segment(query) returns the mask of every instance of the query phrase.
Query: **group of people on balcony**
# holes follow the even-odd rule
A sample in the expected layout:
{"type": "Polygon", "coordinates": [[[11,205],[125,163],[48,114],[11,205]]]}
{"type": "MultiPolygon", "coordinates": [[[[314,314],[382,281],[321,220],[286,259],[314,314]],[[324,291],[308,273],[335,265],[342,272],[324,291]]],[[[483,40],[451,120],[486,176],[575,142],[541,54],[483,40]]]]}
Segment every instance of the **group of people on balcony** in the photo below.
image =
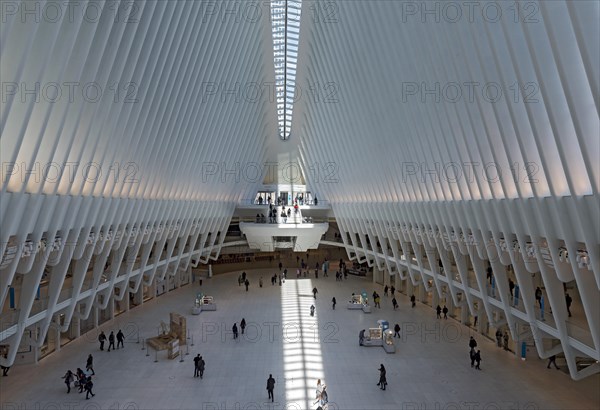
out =
{"type": "MultiPolygon", "coordinates": [[[[270,202],[269,207],[268,215],[269,223],[282,223],[277,221],[279,217],[283,223],[287,223],[288,218],[292,218],[292,207],[288,207],[282,206],[280,211],[274,206],[270,202]]],[[[262,214],[256,214],[256,223],[267,223],[267,218],[262,214]]],[[[293,207],[293,213],[295,217],[300,213],[298,203],[295,203],[293,207]]]]}
{"type": "MultiPolygon", "coordinates": [[[[275,204],[271,196],[272,195],[268,195],[266,201],[261,194],[259,195],[255,202],[259,205],[267,204],[271,206],[275,204]]],[[[299,205],[309,205],[311,201],[307,200],[305,202],[304,194],[299,192],[294,199],[294,204],[299,205]]],[[[278,197],[276,201],[276,205],[279,206],[285,205],[281,197],[278,197]]],[[[315,196],[312,202],[313,205],[318,205],[318,198],[315,196]]],[[[288,203],[287,199],[285,202],[288,203]]]]}

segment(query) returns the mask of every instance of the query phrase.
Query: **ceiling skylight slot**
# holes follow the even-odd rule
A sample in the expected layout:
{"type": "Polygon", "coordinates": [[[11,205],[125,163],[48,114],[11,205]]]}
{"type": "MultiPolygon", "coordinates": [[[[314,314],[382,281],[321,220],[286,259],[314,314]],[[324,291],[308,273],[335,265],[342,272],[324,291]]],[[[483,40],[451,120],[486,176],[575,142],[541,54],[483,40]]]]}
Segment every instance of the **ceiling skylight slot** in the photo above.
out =
{"type": "Polygon", "coordinates": [[[295,90],[295,81],[299,40],[301,5],[301,0],[271,0],[272,28],[274,48],[274,54],[276,103],[278,119],[278,130],[281,140],[288,140],[291,132],[292,112],[295,90]]]}

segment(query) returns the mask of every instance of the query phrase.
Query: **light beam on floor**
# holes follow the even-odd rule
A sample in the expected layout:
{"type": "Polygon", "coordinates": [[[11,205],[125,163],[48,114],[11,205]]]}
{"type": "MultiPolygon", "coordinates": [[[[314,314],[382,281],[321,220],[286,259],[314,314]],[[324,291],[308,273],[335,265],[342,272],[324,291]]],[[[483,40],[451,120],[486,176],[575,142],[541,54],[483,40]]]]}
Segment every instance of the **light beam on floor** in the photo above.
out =
{"type": "Polygon", "coordinates": [[[288,409],[309,409],[314,407],[317,379],[324,380],[323,365],[320,341],[318,321],[319,312],[316,308],[314,317],[310,317],[310,306],[317,303],[312,294],[313,285],[311,279],[291,279],[284,283],[281,290],[284,369],[285,396],[288,409]]]}

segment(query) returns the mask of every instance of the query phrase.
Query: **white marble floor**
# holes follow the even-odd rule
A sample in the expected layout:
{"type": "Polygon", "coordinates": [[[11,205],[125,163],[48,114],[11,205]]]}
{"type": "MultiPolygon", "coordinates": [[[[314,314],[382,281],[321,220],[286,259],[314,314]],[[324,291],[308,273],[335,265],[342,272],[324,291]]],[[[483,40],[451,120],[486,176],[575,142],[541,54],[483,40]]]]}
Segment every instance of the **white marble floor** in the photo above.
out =
{"type": "Polygon", "coordinates": [[[329,409],[360,410],[375,409],[430,410],[483,409],[595,409],[600,407],[599,375],[575,383],[562,371],[546,370],[546,362],[533,357],[524,362],[480,336],[476,336],[482,356],[482,371],[470,368],[467,343],[472,331],[452,320],[439,321],[430,307],[418,304],[413,310],[406,296],[397,295],[400,309],[393,312],[390,297],[382,297],[382,307],[371,314],[347,310],[345,305],[352,292],[373,292],[374,286],[369,279],[353,277],[341,283],[334,278],[288,279],[282,287],[270,285],[271,270],[248,270],[251,284],[249,292],[237,284],[238,271],[203,280],[203,286],[188,286],[160,297],[128,312],[101,327],[105,331],[123,329],[128,338],[125,348],[109,352],[99,350],[95,332],[86,335],[34,365],[13,366],[8,377],[0,377],[1,410],[50,409],[201,409],[206,410],[287,409],[316,409],[313,401],[317,378],[324,379],[329,393],[329,409]],[[155,336],[161,320],[168,322],[169,312],[184,313],[195,346],[183,346],[183,359],[168,360],[165,352],[159,352],[157,364],[153,350],[148,357],[136,339],[155,336]],[[378,318],[401,324],[403,337],[397,340],[397,354],[386,354],[381,347],[360,347],[357,340],[360,329],[375,327],[378,318]],[[61,377],[67,369],[83,368],[89,352],[95,357],[95,397],[89,400],[74,391],[68,394],[61,377]],[[218,311],[190,315],[194,295],[200,291],[215,297],[218,311]],[[203,354],[206,364],[204,379],[193,378],[193,356],[203,354]],[[247,333],[232,341],[231,325],[244,317],[248,323],[247,333]],[[387,367],[388,388],[383,392],[376,386],[381,362],[387,367]],[[270,373],[276,380],[274,404],[267,401],[266,381],[270,373]],[[311,318],[308,310],[314,302],[317,314],[311,318]],[[335,311],[330,307],[333,295],[338,301],[335,311]],[[315,286],[319,289],[316,302],[311,291],[315,286]],[[258,277],[263,275],[264,287],[258,288],[258,277]]]}

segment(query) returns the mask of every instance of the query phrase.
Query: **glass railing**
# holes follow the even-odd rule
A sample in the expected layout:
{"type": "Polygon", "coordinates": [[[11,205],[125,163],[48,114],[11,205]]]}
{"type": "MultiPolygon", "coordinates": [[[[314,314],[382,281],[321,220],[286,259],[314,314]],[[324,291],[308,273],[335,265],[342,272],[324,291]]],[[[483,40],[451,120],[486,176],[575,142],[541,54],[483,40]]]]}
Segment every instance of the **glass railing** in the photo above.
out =
{"type": "MultiPolygon", "coordinates": [[[[330,205],[330,201],[318,199],[317,201],[310,199],[312,200],[303,200],[298,202],[299,206],[310,206],[329,207],[330,205]]],[[[242,206],[255,205],[269,207],[267,202],[265,199],[261,204],[260,200],[252,198],[254,199],[243,199],[239,201],[238,205],[242,206]]],[[[285,202],[273,202],[273,206],[293,206],[294,201],[290,202],[289,201],[285,202]]]]}

